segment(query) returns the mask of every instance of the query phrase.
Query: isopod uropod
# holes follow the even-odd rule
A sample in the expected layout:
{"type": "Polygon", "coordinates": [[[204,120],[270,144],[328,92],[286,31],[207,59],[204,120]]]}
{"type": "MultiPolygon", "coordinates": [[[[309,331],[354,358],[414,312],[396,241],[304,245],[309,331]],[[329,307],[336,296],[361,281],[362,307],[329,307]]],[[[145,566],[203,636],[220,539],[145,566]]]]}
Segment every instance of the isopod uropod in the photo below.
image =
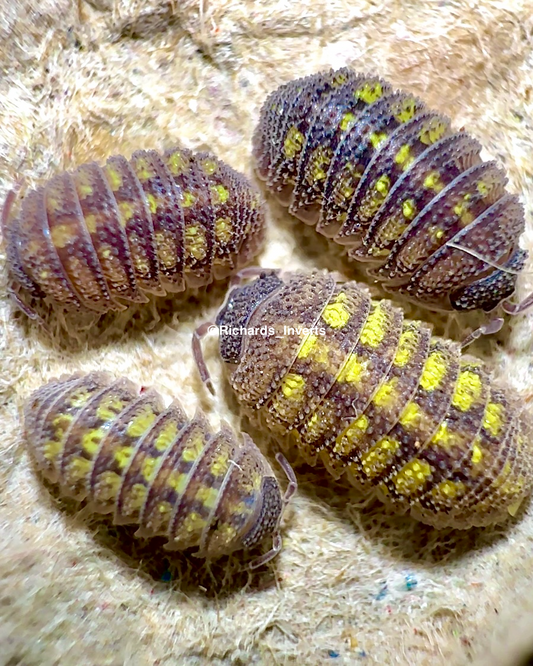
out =
{"type": "Polygon", "coordinates": [[[467,133],[453,131],[449,119],[428,109],[415,95],[393,89],[391,85],[375,76],[359,74],[348,67],[319,73],[287,83],[271,93],[263,105],[252,143],[257,172],[277,198],[295,216],[348,249],[348,255],[364,265],[369,275],[380,281],[388,292],[400,294],[421,306],[437,310],[492,310],[501,302],[505,311],[512,313],[523,311],[533,303],[533,294],[518,305],[508,302],[528,253],[517,245],[525,225],[523,208],[517,197],[506,192],[507,175],[495,162],[480,159],[481,144],[467,133]]]}
{"type": "Polygon", "coordinates": [[[264,216],[260,195],[244,177],[209,153],[194,153],[182,147],[176,147],[161,154],[153,150],[134,152],[130,161],[121,156],[110,157],[102,168],[94,162],[81,165],[73,173],[61,172],[41,187],[26,193],[16,214],[12,209],[16,196],[9,194],[1,217],[12,293],[20,307],[32,316],[31,300],[45,298],[67,309],[101,313],[124,309],[133,302],[147,302],[147,294],[162,295],[204,285],[226,276],[249,261],[257,252],[264,233],[264,216]]]}
{"type": "MultiPolygon", "coordinates": [[[[431,335],[431,328],[423,322],[404,319],[403,312],[388,301],[374,301],[353,281],[337,284],[332,273],[315,271],[311,273],[266,272],[249,284],[233,288],[217,317],[220,355],[228,367],[229,381],[246,415],[279,438],[295,445],[310,465],[320,460],[336,478],[346,472],[353,483],[363,490],[376,491],[381,500],[437,528],[447,527],[465,528],[498,522],[516,511],[533,486],[533,432],[531,415],[523,410],[519,396],[509,388],[498,386],[482,361],[462,353],[457,343],[431,335]]],[[[199,355],[198,334],[194,346],[203,380],[208,373],[199,355]]]]}
{"type": "Polygon", "coordinates": [[[280,549],[279,523],[284,506],[296,488],[292,471],[282,456],[278,458],[289,476],[289,485],[284,499],[269,463],[248,436],[238,437],[228,425],[223,423],[219,432],[214,435],[204,414],[200,411],[190,420],[177,400],[165,408],[161,397],[154,389],[142,390],[126,378],[115,380],[105,373],[93,372],[83,376],[77,375],[54,380],[34,392],[27,400],[24,413],[24,431],[26,440],[44,476],[50,481],[58,484],[64,496],[88,500],[91,510],[100,513],[113,513],[114,524],[138,524],[137,537],[166,536],[166,550],[183,550],[195,547],[199,556],[213,559],[241,549],[252,548],[269,536],[275,538],[272,549],[252,564],[257,566],[271,559],[280,549]]]}

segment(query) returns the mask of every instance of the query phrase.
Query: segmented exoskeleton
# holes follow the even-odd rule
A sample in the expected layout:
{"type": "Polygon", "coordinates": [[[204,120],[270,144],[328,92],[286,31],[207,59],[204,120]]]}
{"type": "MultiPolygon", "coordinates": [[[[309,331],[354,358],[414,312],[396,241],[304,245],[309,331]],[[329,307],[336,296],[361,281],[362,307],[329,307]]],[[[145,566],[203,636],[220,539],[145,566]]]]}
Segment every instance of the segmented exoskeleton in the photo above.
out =
{"type": "MultiPolygon", "coordinates": [[[[436,527],[466,528],[498,522],[516,511],[533,486],[533,422],[515,391],[496,384],[484,362],[462,353],[459,344],[433,335],[427,323],[405,319],[402,311],[388,301],[374,301],[356,282],[337,283],[332,273],[266,272],[249,284],[233,288],[217,317],[220,355],[227,365],[230,384],[249,419],[271,432],[277,440],[294,444],[310,465],[321,461],[336,478],[346,472],[353,483],[362,490],[372,491],[395,508],[436,527]]],[[[203,380],[209,376],[196,347],[195,351],[203,380]]]]}
{"type": "Polygon", "coordinates": [[[128,304],[147,302],[147,294],[162,295],[208,284],[215,279],[221,279],[248,262],[257,252],[264,233],[264,217],[260,195],[243,176],[209,153],[193,153],[181,146],[161,154],[152,150],[135,152],[129,160],[121,156],[110,157],[103,168],[93,162],[55,176],[43,186],[26,193],[16,214],[12,210],[15,196],[8,196],[1,220],[13,294],[21,307],[32,317],[31,300],[45,298],[68,309],[100,313],[125,309],[128,304]]]}
{"type": "Polygon", "coordinates": [[[517,306],[508,302],[528,253],[518,246],[525,225],[523,208],[517,197],[506,192],[506,173],[494,162],[480,159],[481,144],[465,132],[454,131],[448,118],[427,109],[423,102],[408,92],[394,91],[391,85],[375,76],[357,73],[349,68],[322,72],[287,83],[273,92],[264,103],[252,144],[258,173],[274,196],[296,217],[348,248],[348,255],[359,262],[391,293],[398,293],[424,307],[442,310],[493,310],[501,301],[507,312],[520,312],[533,303],[533,295],[517,306]]]}
{"type": "Polygon", "coordinates": [[[204,414],[200,411],[190,420],[177,400],[166,408],[160,395],[154,389],[142,390],[125,377],[114,381],[107,373],[93,372],[83,376],[76,375],[52,381],[33,393],[26,402],[24,416],[25,438],[44,476],[50,481],[58,484],[64,496],[87,500],[92,510],[99,513],[113,513],[114,524],[134,524],[139,526],[136,537],[166,536],[168,550],[196,549],[200,557],[215,558],[242,549],[252,548],[269,536],[274,536],[274,548],[255,562],[256,566],[271,559],[280,549],[279,523],[284,505],[294,490],[292,471],[282,458],[283,467],[292,478],[285,499],[267,460],[247,435],[239,436],[225,423],[214,435],[204,414]]]}

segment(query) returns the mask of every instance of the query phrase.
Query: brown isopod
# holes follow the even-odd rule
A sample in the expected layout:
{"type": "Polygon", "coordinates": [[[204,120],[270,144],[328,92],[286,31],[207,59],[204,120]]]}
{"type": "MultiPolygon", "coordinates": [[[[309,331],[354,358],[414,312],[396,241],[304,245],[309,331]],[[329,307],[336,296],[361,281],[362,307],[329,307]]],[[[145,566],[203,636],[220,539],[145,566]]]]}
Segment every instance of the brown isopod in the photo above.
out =
{"type": "Polygon", "coordinates": [[[289,212],[347,249],[349,257],[361,263],[371,277],[381,282],[386,290],[432,310],[491,310],[500,304],[507,313],[520,313],[533,304],[533,293],[518,305],[508,300],[515,290],[516,280],[528,255],[518,244],[525,225],[523,207],[516,196],[506,192],[507,176],[495,162],[481,160],[481,144],[467,133],[454,131],[448,118],[428,109],[422,101],[406,91],[394,91],[390,84],[376,76],[357,73],[347,66],[294,80],[272,92],[263,105],[252,143],[257,173],[281,204],[289,207],[289,212]]]}
{"type": "Polygon", "coordinates": [[[269,536],[274,536],[272,549],[249,564],[254,568],[272,559],[281,549],[279,524],[284,507],[296,489],[295,474],[281,454],[276,457],[288,476],[289,484],[284,497],[268,462],[247,434],[240,437],[224,422],[218,433],[213,433],[204,414],[200,411],[190,420],[177,400],[166,407],[160,395],[153,389],[141,389],[126,378],[114,379],[105,372],[93,372],[84,376],[76,375],[53,380],[36,391],[27,399],[24,412],[24,433],[26,441],[44,477],[59,485],[62,495],[80,500],[87,499],[89,508],[98,513],[113,513],[113,524],[138,524],[137,537],[165,536],[168,540],[165,550],[182,550],[195,548],[198,556],[213,559],[243,549],[253,548],[269,536]]]}
{"type": "Polygon", "coordinates": [[[148,302],[147,294],[162,295],[204,285],[227,276],[249,261],[257,252],[264,235],[264,218],[261,197],[245,177],[212,155],[175,147],[161,154],[153,150],[134,152],[130,160],[120,156],[111,156],[103,167],[94,162],[83,164],[74,171],[57,174],[43,186],[25,193],[17,214],[13,213],[14,193],[8,195],[2,215],[2,227],[11,284],[10,291],[18,305],[31,317],[36,317],[31,301],[46,299],[69,310],[103,313],[124,310],[129,304],[148,302]]]}

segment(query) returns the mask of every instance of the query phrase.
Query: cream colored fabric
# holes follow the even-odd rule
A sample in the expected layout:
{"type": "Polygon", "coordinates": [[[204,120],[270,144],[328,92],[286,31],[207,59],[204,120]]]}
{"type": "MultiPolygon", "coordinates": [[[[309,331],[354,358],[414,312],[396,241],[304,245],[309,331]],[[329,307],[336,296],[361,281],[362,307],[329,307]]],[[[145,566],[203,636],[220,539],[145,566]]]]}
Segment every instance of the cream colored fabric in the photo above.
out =
{"type": "MultiPolygon", "coordinates": [[[[511,664],[508,628],[526,611],[517,597],[531,595],[533,516],[529,505],[510,526],[462,533],[438,533],[406,518],[387,515],[378,502],[365,500],[321,471],[300,468],[300,490],[284,520],[284,550],[271,571],[246,585],[247,575],[238,573],[239,559],[232,560],[226,581],[216,565],[209,574],[196,559],[177,556],[169,570],[158,547],[131,542],[131,530],[109,528],[107,521],[77,514],[77,504],[60,501],[43,486],[19,437],[22,399],[49,378],[68,372],[104,368],[180,397],[190,415],[200,403],[216,426],[221,417],[239,427],[238,408],[223,378],[213,336],[204,347],[218,393],[212,400],[195,375],[189,347],[193,327],[214,315],[223,298],[224,288],[157,303],[69,338],[51,321],[52,337],[15,312],[6,298],[5,270],[0,285],[0,419],[3,431],[0,454],[0,665],[47,665],[296,664],[466,664],[511,664]],[[501,657],[489,646],[499,644],[501,657]]],[[[140,148],[163,148],[181,139],[190,148],[209,147],[233,166],[251,174],[250,139],[263,99],[278,84],[325,67],[347,65],[378,73],[421,96],[429,105],[453,117],[455,126],[468,128],[509,171],[510,189],[520,193],[526,206],[528,227],[522,243],[533,250],[533,13],[530,0],[486,0],[365,2],[361,0],[270,1],[220,0],[153,1],[105,0],[1,0],[0,19],[0,195],[22,176],[30,187],[63,168],[140,148]]],[[[269,233],[261,265],[347,269],[335,250],[269,200],[269,233]]],[[[475,349],[493,362],[497,376],[505,377],[532,406],[532,315],[514,319],[495,339],[482,341],[475,349]]],[[[450,322],[409,308],[409,313],[434,321],[438,330],[461,336],[476,317],[450,322]]],[[[532,261],[520,279],[520,294],[533,290],[532,261]]],[[[258,434],[256,440],[267,451],[266,439],[258,434]]]]}

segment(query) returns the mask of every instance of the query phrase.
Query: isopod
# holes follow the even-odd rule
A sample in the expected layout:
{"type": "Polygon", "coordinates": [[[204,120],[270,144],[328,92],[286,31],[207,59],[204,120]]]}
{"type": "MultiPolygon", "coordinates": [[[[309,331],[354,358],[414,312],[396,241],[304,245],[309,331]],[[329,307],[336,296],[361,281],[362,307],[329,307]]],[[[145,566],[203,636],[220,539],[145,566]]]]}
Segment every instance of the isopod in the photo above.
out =
{"type": "Polygon", "coordinates": [[[167,538],[166,550],[184,550],[195,547],[198,556],[213,559],[239,550],[252,548],[270,536],[274,537],[272,549],[254,562],[253,567],[274,558],[281,548],[279,524],[283,509],[296,487],[292,470],[282,456],[278,458],[289,477],[289,485],[284,498],[281,494],[279,484],[267,460],[247,435],[240,437],[226,424],[215,435],[201,410],[190,420],[177,400],[165,407],[161,396],[153,389],[142,390],[126,378],[113,379],[108,373],[92,372],[84,376],[76,375],[51,381],[33,393],[26,402],[24,413],[24,432],[27,443],[44,477],[59,486],[63,496],[88,501],[90,509],[98,513],[112,513],[114,524],[134,524],[139,526],[135,536],[146,537],[163,536],[167,538]]]}
{"type": "Polygon", "coordinates": [[[533,303],[533,294],[518,305],[507,300],[514,293],[516,280],[528,255],[518,244],[525,225],[523,207],[516,196],[506,192],[506,173],[494,162],[480,159],[481,144],[467,133],[454,131],[448,118],[429,110],[421,100],[406,92],[398,91],[377,76],[360,74],[347,67],[323,72],[289,82],[271,93],[263,105],[252,143],[257,173],[281,204],[288,206],[290,213],[347,248],[349,257],[362,263],[369,276],[381,282],[385,289],[429,309],[466,311],[475,309],[492,310],[501,303],[508,313],[522,312],[533,303]]]}
{"type": "Polygon", "coordinates": [[[245,177],[209,153],[194,153],[182,147],[175,147],[161,154],[154,150],[134,152],[129,160],[121,156],[111,156],[103,167],[94,162],[81,165],[73,173],[61,172],[43,186],[25,193],[17,214],[13,213],[14,195],[9,195],[1,216],[12,294],[21,308],[35,318],[31,305],[33,299],[46,299],[68,310],[102,313],[124,310],[129,304],[147,302],[147,294],[162,295],[208,284],[215,279],[222,279],[249,261],[257,252],[264,235],[264,214],[260,195],[245,177]]]}
{"type": "MultiPolygon", "coordinates": [[[[230,383],[244,411],[253,422],[271,433],[282,444],[294,445],[311,466],[321,461],[336,479],[345,473],[360,490],[371,492],[397,509],[438,528],[452,527],[461,529],[495,523],[515,514],[523,499],[531,492],[533,481],[533,423],[516,392],[495,382],[486,364],[461,352],[460,344],[432,335],[429,324],[404,318],[402,310],[386,300],[375,301],[354,281],[338,284],[332,272],[265,272],[250,283],[233,288],[217,317],[220,355],[228,370],[230,383]]],[[[193,346],[203,380],[209,377],[199,347],[200,328],[193,346]]]]}

